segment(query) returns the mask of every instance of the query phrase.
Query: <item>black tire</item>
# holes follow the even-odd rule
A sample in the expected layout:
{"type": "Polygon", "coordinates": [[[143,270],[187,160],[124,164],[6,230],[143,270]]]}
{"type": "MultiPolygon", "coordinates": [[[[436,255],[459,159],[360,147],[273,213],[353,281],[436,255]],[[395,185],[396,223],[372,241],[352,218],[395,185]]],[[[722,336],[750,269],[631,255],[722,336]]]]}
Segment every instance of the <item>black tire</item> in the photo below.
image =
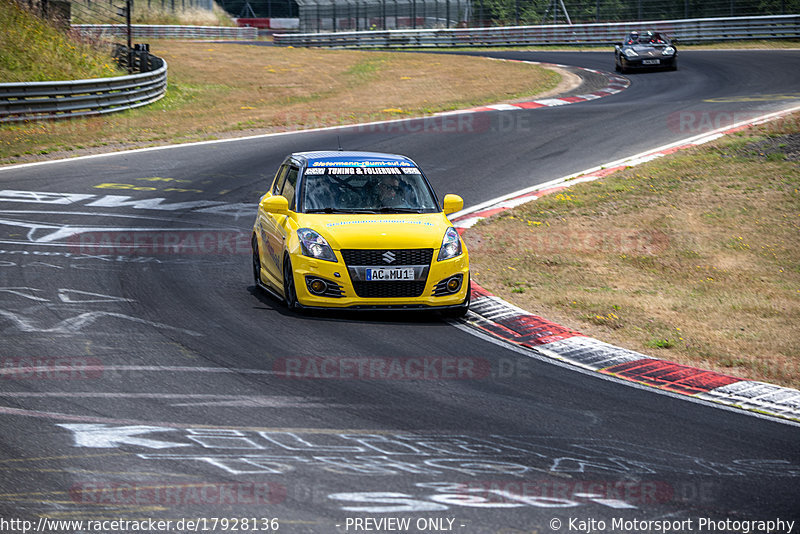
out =
{"type": "Polygon", "coordinates": [[[446,309],[443,313],[444,316],[450,318],[461,318],[467,315],[470,306],[471,292],[471,281],[468,281],[467,294],[463,303],[457,307],[446,309]]]}
{"type": "Polygon", "coordinates": [[[289,310],[299,310],[299,304],[297,297],[294,279],[294,275],[289,256],[288,255],[284,257],[283,268],[284,301],[289,310]]]}
{"type": "Polygon", "coordinates": [[[257,237],[253,234],[251,243],[252,253],[252,267],[254,282],[257,288],[259,288],[262,282],[260,274],[261,268],[257,237]]]}

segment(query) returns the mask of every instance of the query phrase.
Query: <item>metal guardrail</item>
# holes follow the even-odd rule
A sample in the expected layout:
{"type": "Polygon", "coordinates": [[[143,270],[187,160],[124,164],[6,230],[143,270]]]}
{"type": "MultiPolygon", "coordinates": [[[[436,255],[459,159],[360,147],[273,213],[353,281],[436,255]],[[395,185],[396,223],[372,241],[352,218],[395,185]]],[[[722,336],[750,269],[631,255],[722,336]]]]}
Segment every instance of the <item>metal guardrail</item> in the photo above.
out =
{"type": "Polygon", "coordinates": [[[31,82],[0,84],[0,122],[15,122],[46,119],[56,119],[105,114],[140,107],[157,101],[166,94],[167,82],[167,64],[163,59],[142,51],[127,52],[127,47],[118,47],[116,55],[120,57],[123,67],[129,64],[141,73],[118,77],[80,80],[45,82],[31,82]]]}
{"type": "Polygon", "coordinates": [[[779,16],[737,17],[589,24],[526,26],[510,27],[424,30],[396,30],[299,34],[274,34],[274,41],[277,45],[352,48],[416,48],[535,45],[606,45],[620,41],[629,30],[647,29],[661,32],[684,43],[732,40],[771,39],[800,39],[800,14],[779,16]]]}
{"type": "MultiPolygon", "coordinates": [[[[131,24],[132,38],[139,39],[219,39],[242,40],[255,40],[258,36],[258,28],[244,27],[199,26],[165,25],[143,25],[131,24]]],[[[75,24],[70,27],[82,34],[93,38],[106,37],[120,37],[127,36],[127,26],[123,24],[75,24]]]]}

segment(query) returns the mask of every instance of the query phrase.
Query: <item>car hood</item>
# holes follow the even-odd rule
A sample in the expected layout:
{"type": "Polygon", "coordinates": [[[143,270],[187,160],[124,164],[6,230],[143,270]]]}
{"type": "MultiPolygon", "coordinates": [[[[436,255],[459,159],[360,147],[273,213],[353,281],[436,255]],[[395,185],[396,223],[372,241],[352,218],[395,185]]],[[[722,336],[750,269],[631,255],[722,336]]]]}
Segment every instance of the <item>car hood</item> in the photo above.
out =
{"type": "Polygon", "coordinates": [[[636,44],[629,47],[636,51],[639,55],[646,56],[660,56],[666,45],[660,45],[656,46],[636,44]]]}
{"type": "Polygon", "coordinates": [[[431,248],[438,249],[441,245],[445,231],[451,224],[442,212],[427,214],[378,214],[374,215],[352,214],[302,214],[297,221],[299,226],[313,229],[322,235],[334,249],[431,248]]]}

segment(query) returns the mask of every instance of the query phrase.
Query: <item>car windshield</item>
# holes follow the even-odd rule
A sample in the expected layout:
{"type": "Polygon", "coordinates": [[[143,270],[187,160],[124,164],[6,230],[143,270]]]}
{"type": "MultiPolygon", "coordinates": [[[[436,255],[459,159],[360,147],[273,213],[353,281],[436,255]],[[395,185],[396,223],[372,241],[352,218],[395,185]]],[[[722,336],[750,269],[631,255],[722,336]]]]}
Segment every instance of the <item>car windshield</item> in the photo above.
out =
{"type": "Polygon", "coordinates": [[[304,174],[301,210],[307,213],[429,213],[439,211],[432,192],[418,168],[413,167],[313,167],[306,169],[304,174]]]}
{"type": "Polygon", "coordinates": [[[663,45],[668,44],[668,40],[658,33],[647,32],[640,34],[630,34],[626,40],[627,44],[656,45],[663,45]]]}

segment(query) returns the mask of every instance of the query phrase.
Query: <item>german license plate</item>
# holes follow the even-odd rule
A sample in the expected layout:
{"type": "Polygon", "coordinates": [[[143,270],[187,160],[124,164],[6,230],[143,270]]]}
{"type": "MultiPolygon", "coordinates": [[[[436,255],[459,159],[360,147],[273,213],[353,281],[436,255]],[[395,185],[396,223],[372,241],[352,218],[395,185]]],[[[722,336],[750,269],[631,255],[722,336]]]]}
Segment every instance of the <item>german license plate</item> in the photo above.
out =
{"type": "Polygon", "coordinates": [[[366,281],[411,281],[415,280],[415,270],[412,268],[366,268],[366,281]]]}
{"type": "Polygon", "coordinates": [[[656,65],[660,64],[660,60],[658,59],[646,59],[642,61],[642,64],[647,65],[656,65]]]}

